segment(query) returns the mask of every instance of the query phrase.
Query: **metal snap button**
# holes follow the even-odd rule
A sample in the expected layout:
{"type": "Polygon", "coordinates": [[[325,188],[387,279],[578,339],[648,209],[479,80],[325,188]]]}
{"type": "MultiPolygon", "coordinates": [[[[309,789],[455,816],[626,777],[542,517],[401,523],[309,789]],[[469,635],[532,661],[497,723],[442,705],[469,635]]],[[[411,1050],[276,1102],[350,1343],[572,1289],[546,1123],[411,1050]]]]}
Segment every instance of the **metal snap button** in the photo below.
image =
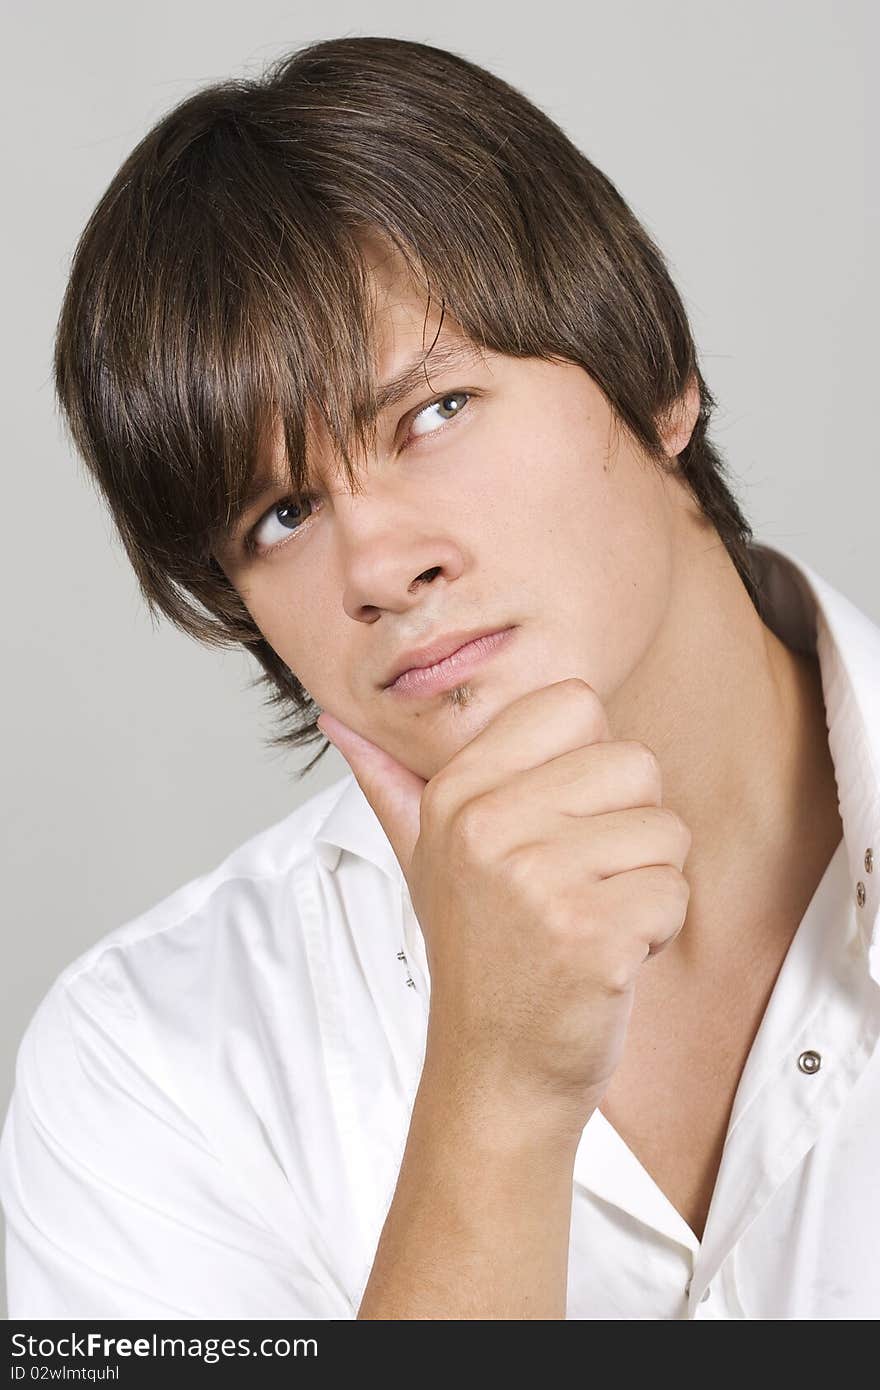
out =
{"type": "Polygon", "coordinates": [[[866,849],[864,861],[866,873],[870,874],[873,869],[873,852],[871,848],[866,849]]]}
{"type": "Polygon", "coordinates": [[[857,903],[860,908],[864,906],[866,899],[866,891],[864,885],[860,880],[857,885],[856,895],[857,903]]]}
{"type": "Polygon", "coordinates": [[[813,1050],[807,1050],[800,1055],[798,1059],[798,1066],[801,1071],[807,1074],[814,1074],[821,1068],[821,1055],[817,1052],[813,1050]]]}

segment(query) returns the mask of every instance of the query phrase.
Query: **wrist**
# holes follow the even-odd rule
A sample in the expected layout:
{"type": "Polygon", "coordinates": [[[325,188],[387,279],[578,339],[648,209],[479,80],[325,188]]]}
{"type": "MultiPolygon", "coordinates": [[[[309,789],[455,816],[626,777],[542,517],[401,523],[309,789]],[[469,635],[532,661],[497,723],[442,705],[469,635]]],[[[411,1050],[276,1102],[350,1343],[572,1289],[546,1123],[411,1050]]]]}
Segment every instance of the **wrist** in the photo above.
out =
{"type": "Polygon", "coordinates": [[[413,1120],[441,1130],[451,1144],[463,1143],[488,1155],[502,1154],[507,1157],[556,1154],[562,1162],[572,1161],[586,1122],[602,1096],[573,1098],[556,1096],[549,1086],[545,1088],[471,1066],[463,1069],[460,1059],[427,1052],[414,1105],[413,1120]]]}

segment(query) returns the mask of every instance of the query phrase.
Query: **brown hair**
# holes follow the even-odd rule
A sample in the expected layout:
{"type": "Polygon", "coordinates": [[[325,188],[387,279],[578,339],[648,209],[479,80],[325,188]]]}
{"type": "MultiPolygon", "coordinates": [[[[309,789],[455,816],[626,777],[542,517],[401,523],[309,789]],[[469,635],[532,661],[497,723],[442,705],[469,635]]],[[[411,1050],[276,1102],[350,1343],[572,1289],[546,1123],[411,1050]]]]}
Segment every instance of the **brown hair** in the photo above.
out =
{"type": "Polygon", "coordinates": [[[393,246],[474,343],[502,353],[580,364],[605,394],[615,419],[629,429],[656,466],[668,466],[656,425],[695,375],[702,405],[691,439],[678,458],[678,473],[723,541],[759,613],[760,595],[748,548],[753,534],[725,479],[725,466],[706,434],[715,400],[703,380],[685,311],[660,252],[607,177],[580,152],[555,123],[506,82],[454,52],[389,37],[344,37],[303,47],[274,62],[257,80],[228,80],[192,94],[159,121],[124,161],[86,224],[76,247],[58,324],[54,363],[56,391],[75,445],[107,501],[149,608],[204,643],[251,648],[283,725],[268,744],[284,748],[320,740],[315,702],[262,635],[213,554],[216,539],[239,514],[274,420],[282,420],[293,494],[304,492],[309,411],[320,410],[353,491],[359,488],[350,449],[372,447],[377,395],[371,291],[358,236],[367,231],[393,246]]]}

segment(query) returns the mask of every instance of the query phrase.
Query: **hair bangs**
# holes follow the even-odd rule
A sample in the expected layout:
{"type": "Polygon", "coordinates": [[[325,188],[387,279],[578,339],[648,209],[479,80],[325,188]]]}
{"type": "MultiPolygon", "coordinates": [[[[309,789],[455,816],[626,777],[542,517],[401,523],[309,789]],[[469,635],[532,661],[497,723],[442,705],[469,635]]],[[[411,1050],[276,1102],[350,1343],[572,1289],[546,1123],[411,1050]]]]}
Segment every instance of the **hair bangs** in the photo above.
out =
{"type": "MultiPolygon", "coordinates": [[[[390,395],[378,378],[377,304],[368,242],[376,237],[398,257],[428,303],[439,301],[469,345],[495,352],[570,362],[584,367],[645,454],[667,469],[656,424],[695,377],[700,397],[700,416],[675,468],[724,542],[759,612],[760,594],[749,548],[752,534],[707,431],[715,400],[702,374],[687,315],[661,251],[612,183],[549,117],[503,79],[450,51],[403,39],[349,36],[304,46],[271,64],[261,78],[217,83],[190,96],[162,118],[129,154],[92,213],[77,244],[55,336],[54,385],[74,444],[108,504],[149,608],[206,644],[247,646],[263,669],[269,702],[292,720],[271,743],[292,748],[320,737],[310,696],[261,634],[219,560],[218,545],[235,532],[265,482],[280,483],[297,499],[314,487],[316,450],[325,448],[340,460],[351,490],[360,491],[356,458],[373,451],[380,404],[390,395]]],[[[441,331],[423,343],[426,370],[441,331]]]]}

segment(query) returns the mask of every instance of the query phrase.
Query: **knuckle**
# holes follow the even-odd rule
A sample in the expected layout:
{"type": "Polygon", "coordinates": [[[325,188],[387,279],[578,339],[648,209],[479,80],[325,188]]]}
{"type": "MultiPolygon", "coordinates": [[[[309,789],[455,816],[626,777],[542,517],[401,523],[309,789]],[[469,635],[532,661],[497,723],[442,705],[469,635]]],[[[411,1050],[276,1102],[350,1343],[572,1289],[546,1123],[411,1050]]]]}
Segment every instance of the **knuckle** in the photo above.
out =
{"type": "Polygon", "coordinates": [[[602,705],[594,688],[583,678],[576,676],[571,676],[557,683],[558,688],[568,697],[574,696],[587,705],[591,712],[602,705]]]}
{"type": "Polygon", "coordinates": [[[601,983],[606,993],[612,996],[621,996],[625,994],[632,988],[633,978],[633,972],[631,964],[621,956],[614,956],[606,962],[601,974],[601,983]]]}
{"type": "Polygon", "coordinates": [[[659,794],[662,790],[662,773],[659,761],[654,751],[646,744],[636,740],[626,742],[625,746],[629,749],[639,771],[640,776],[659,794]]]}
{"type": "Polygon", "coordinates": [[[654,885],[657,892],[663,896],[671,898],[678,902],[688,902],[690,895],[690,884],[681,871],[672,865],[661,865],[656,867],[654,875],[654,885]]]}
{"type": "Polygon", "coordinates": [[[493,828],[497,826],[497,811],[486,795],[473,797],[457,808],[453,818],[453,827],[459,842],[465,844],[471,851],[478,849],[485,851],[489,844],[493,828]]]}
{"type": "Polygon", "coordinates": [[[690,827],[679,816],[679,830],[681,846],[683,855],[686,856],[693,844],[693,833],[690,827]]]}
{"type": "Polygon", "coordinates": [[[690,848],[692,843],[692,832],[681,816],[669,807],[661,808],[665,814],[669,831],[676,844],[679,854],[686,855],[690,848]]]}
{"type": "Polygon", "coordinates": [[[520,847],[509,855],[505,863],[505,875],[513,889],[519,894],[534,888],[539,881],[540,876],[539,853],[534,845],[520,847]]]}
{"type": "Polygon", "coordinates": [[[670,831],[677,836],[684,827],[684,823],[678,814],[673,808],[666,806],[661,806],[653,809],[653,813],[655,818],[662,826],[664,830],[670,831]]]}

